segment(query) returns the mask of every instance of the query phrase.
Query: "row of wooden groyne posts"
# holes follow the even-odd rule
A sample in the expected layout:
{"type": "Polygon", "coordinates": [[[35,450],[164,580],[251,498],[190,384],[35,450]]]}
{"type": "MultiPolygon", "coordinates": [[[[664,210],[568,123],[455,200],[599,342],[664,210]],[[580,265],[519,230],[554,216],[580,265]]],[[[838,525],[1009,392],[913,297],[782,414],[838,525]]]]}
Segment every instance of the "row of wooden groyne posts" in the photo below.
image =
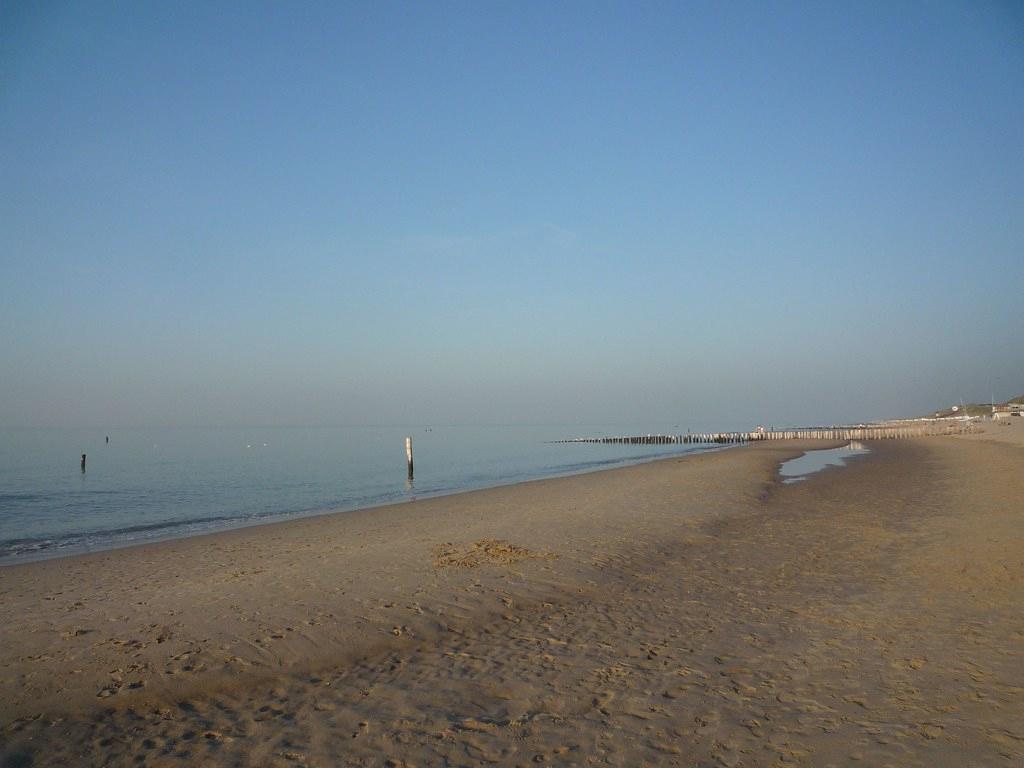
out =
{"type": "Polygon", "coordinates": [[[954,422],[942,421],[916,422],[912,423],[806,428],[779,430],[760,429],[744,432],[717,432],[664,435],[581,437],[555,441],[559,443],[589,443],[641,445],[717,443],[726,444],[774,440],[798,439],[803,440],[873,440],[961,434],[977,431],[970,421],[958,420],[954,422]]]}

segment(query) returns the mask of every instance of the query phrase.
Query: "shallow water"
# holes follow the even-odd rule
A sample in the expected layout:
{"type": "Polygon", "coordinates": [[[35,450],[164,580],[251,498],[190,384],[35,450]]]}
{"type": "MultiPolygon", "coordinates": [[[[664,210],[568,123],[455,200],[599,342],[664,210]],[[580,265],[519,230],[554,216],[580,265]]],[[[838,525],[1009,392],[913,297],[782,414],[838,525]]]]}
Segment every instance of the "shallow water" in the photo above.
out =
{"type": "Polygon", "coordinates": [[[622,434],[621,428],[581,427],[433,427],[207,428],[130,429],[107,432],[98,430],[0,429],[0,565],[298,517],[328,510],[353,509],[539,478],[580,472],[703,450],[707,446],[555,444],[550,441],[581,435],[622,434]],[[415,481],[407,482],[404,436],[414,437],[415,481]],[[80,454],[87,454],[86,472],[79,471],[80,454]]]}
{"type": "Polygon", "coordinates": [[[870,449],[866,449],[861,442],[853,441],[846,446],[832,449],[815,450],[806,452],[801,456],[782,463],[779,471],[784,483],[789,484],[802,481],[808,476],[829,466],[842,466],[850,458],[868,453],[870,449]]]}

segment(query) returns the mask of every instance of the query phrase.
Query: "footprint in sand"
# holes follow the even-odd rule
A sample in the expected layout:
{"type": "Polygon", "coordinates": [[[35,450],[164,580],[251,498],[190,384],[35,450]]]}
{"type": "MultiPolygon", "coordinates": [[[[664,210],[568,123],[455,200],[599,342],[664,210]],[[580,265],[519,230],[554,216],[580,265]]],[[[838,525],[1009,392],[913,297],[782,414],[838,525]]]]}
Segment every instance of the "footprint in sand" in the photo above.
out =
{"type": "Polygon", "coordinates": [[[118,693],[124,684],[118,681],[114,681],[98,691],[96,695],[99,698],[106,698],[118,693]]]}
{"type": "Polygon", "coordinates": [[[76,628],[62,633],[61,637],[64,639],[70,639],[76,637],[80,637],[96,631],[90,628],[76,628]]]}

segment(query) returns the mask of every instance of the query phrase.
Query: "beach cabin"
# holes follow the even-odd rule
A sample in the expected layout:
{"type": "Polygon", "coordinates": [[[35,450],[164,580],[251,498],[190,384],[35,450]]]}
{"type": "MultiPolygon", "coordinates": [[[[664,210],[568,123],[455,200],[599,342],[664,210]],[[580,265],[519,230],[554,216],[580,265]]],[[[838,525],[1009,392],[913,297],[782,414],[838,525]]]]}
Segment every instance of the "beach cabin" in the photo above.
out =
{"type": "Polygon", "coordinates": [[[992,417],[994,420],[1007,419],[1014,416],[1020,417],[1024,408],[1021,404],[1012,403],[1005,405],[992,405],[992,417]]]}

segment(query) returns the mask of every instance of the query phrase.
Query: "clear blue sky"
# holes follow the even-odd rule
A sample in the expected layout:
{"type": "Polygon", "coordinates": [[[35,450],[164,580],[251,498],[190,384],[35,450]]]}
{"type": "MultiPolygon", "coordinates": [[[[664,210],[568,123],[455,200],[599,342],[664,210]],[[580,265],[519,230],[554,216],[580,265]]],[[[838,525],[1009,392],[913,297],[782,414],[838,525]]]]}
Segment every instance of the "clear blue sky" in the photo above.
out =
{"type": "Polygon", "coordinates": [[[824,422],[918,413],[964,399],[1000,399],[1024,392],[1024,13],[1016,3],[186,3],[7,3],[0,14],[0,425],[570,423],[618,422],[657,428],[824,422]]]}

